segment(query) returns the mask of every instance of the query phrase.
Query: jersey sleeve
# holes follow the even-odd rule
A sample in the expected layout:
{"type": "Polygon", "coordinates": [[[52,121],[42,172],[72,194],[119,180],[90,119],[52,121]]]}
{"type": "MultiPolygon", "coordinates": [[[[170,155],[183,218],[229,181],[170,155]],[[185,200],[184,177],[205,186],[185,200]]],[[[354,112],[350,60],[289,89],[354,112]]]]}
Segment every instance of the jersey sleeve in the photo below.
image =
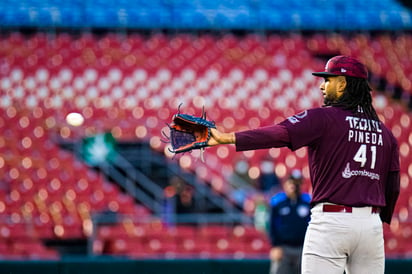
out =
{"type": "Polygon", "coordinates": [[[309,203],[311,202],[311,198],[310,194],[306,193],[302,193],[301,196],[301,198],[304,202],[309,203]]]}
{"type": "Polygon", "coordinates": [[[266,149],[276,147],[288,147],[292,150],[296,150],[302,147],[310,144],[322,136],[325,127],[325,123],[323,117],[323,108],[317,108],[308,110],[290,117],[276,125],[264,127],[234,133],[236,136],[236,150],[240,151],[260,149],[266,149]]]}
{"type": "Polygon", "coordinates": [[[276,194],[270,199],[270,206],[273,207],[277,206],[280,203],[286,199],[287,199],[287,197],[285,193],[284,192],[280,192],[276,194]]]}
{"type": "Polygon", "coordinates": [[[272,247],[273,246],[277,246],[281,244],[282,235],[280,235],[279,231],[277,228],[281,226],[282,221],[278,213],[278,207],[287,197],[285,193],[281,192],[276,194],[270,199],[270,210],[269,235],[272,247]]]}
{"type": "Polygon", "coordinates": [[[284,147],[289,145],[289,138],[288,133],[285,127],[281,125],[275,125],[271,126],[263,127],[260,128],[242,131],[235,133],[236,137],[236,150],[239,151],[251,150],[260,149],[266,149],[276,147],[284,147]]]}
{"type": "Polygon", "coordinates": [[[380,217],[382,221],[387,223],[390,224],[395,207],[400,191],[400,180],[399,171],[391,171],[393,172],[389,172],[387,180],[385,186],[385,194],[386,206],[382,208],[381,207],[380,217]]]}
{"type": "Polygon", "coordinates": [[[293,151],[316,142],[318,139],[322,137],[325,127],[324,119],[321,108],[318,108],[305,111],[295,115],[288,118],[282,122],[280,124],[286,128],[288,132],[290,142],[289,147],[293,151]]]}
{"type": "Polygon", "coordinates": [[[392,152],[393,152],[390,170],[385,183],[385,203],[386,203],[385,207],[381,208],[380,216],[382,221],[390,224],[400,192],[400,171],[399,150],[398,145],[396,140],[393,136],[392,152]]]}
{"type": "Polygon", "coordinates": [[[393,149],[392,150],[393,152],[391,164],[390,171],[400,171],[399,148],[396,138],[392,135],[392,145],[393,149]]]}

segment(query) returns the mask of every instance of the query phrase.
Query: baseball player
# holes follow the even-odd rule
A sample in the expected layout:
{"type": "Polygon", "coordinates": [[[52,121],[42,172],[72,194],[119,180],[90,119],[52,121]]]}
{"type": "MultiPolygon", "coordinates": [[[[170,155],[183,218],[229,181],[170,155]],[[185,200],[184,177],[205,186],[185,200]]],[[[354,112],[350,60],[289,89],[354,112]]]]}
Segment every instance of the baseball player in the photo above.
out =
{"type": "Polygon", "coordinates": [[[293,170],[289,177],[283,183],[283,191],[277,193],[271,197],[270,202],[269,234],[272,246],[270,253],[271,267],[270,274],[299,274],[301,269],[301,260],[302,250],[305,234],[310,216],[310,194],[301,192],[301,187],[303,180],[300,170],[293,170]]]}
{"type": "Polygon", "coordinates": [[[342,274],[345,270],[347,274],[371,273],[376,274],[384,273],[384,243],[382,222],[390,223],[400,189],[398,144],[392,133],[379,119],[372,105],[371,89],[368,82],[368,72],[365,66],[357,60],[348,56],[335,56],[328,61],[324,71],[312,74],[323,78],[320,88],[324,98],[324,106],[317,108],[309,109],[288,118],[278,124],[244,131],[225,133],[213,128],[208,145],[235,144],[237,151],[283,147],[287,147],[294,151],[307,146],[311,181],[313,190],[311,204],[311,218],[305,237],[302,259],[302,273],[315,273],[342,274]]]}

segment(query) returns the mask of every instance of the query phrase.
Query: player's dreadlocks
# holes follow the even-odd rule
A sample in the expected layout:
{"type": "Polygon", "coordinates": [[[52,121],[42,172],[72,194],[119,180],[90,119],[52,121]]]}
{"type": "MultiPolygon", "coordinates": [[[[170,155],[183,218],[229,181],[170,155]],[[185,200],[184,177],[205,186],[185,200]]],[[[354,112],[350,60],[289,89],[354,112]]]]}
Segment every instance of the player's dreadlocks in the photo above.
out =
{"type": "Polygon", "coordinates": [[[366,117],[373,120],[379,121],[378,116],[372,104],[371,88],[368,83],[366,79],[362,79],[353,77],[346,76],[346,81],[347,83],[345,91],[342,95],[337,102],[331,104],[331,105],[341,107],[350,110],[354,113],[358,112],[359,108],[361,108],[366,117]]]}

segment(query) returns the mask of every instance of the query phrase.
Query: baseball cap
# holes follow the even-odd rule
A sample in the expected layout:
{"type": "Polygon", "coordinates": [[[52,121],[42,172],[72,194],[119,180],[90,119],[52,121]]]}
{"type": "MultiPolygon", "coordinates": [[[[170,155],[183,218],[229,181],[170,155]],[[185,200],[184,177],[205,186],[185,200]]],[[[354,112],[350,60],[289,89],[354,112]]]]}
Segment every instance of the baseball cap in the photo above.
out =
{"type": "Polygon", "coordinates": [[[366,79],[368,78],[368,71],[364,64],[363,64],[354,58],[349,56],[340,55],[332,58],[328,60],[325,67],[325,71],[321,72],[313,72],[312,75],[322,77],[333,76],[347,76],[366,79]]]}

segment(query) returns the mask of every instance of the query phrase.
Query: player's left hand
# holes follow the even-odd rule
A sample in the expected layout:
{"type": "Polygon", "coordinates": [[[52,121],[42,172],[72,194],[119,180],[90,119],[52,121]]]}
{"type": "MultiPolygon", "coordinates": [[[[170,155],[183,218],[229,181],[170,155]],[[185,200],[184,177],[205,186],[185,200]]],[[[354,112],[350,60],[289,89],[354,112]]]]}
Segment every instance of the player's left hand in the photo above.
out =
{"type": "Polygon", "coordinates": [[[211,135],[208,141],[208,146],[213,146],[221,144],[234,144],[235,142],[235,135],[233,132],[229,133],[225,133],[218,130],[214,128],[211,128],[210,131],[211,131],[211,135]]]}

